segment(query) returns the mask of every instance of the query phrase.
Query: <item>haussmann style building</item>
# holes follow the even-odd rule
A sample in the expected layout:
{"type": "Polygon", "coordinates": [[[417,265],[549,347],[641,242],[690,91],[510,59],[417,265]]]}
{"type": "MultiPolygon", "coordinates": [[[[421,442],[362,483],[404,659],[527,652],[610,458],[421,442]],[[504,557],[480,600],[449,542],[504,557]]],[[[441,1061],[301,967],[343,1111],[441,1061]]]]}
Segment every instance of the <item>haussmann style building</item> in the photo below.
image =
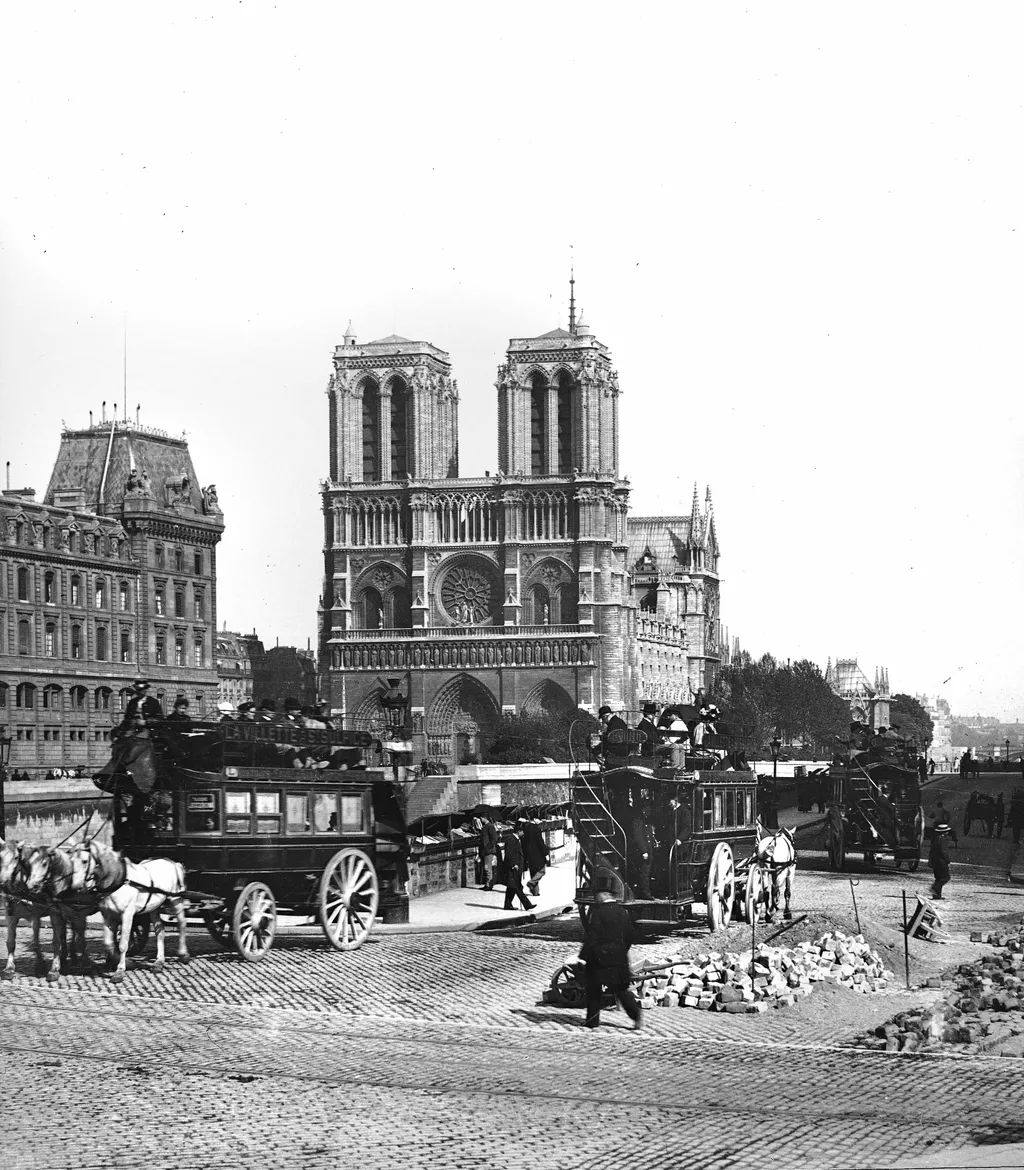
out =
{"type": "Polygon", "coordinates": [[[629,517],[629,482],[619,468],[619,379],[608,350],[576,316],[570,302],[569,328],[511,340],[497,377],[497,473],[474,479],[458,478],[458,394],[448,353],[432,344],[395,335],[360,345],[350,329],[334,352],[329,387],[329,478],[322,484],[325,571],[319,632],[320,696],[349,727],[382,728],[390,679],[407,699],[415,752],[453,764],[485,758],[488,738],[502,713],[636,707],[641,699],[684,701],[709,684],[720,661],[718,543],[709,492],[702,508],[696,492],[688,514],[672,517],[629,517]]]}
{"type": "Polygon", "coordinates": [[[35,775],[50,768],[98,764],[108,758],[111,730],[120,720],[135,677],[145,675],[168,713],[177,695],[188,697],[194,717],[214,716],[219,682],[213,654],[216,626],[216,547],[225,526],[214,486],[200,489],[185,440],[136,423],[105,421],[80,430],[65,429],[48,488],[40,501],[32,489],[5,490],[0,500],[0,720],[12,737],[11,769],[35,775]]]}

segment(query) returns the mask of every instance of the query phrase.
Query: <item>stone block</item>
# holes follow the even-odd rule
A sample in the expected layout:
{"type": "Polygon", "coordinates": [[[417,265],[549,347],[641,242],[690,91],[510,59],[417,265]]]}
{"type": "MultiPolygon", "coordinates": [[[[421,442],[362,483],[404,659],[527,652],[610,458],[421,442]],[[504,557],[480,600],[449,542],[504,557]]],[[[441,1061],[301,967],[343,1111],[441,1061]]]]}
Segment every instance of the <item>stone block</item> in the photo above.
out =
{"type": "Polygon", "coordinates": [[[688,995],[684,995],[681,1002],[683,1006],[690,1007],[696,1007],[700,1006],[700,1000],[697,996],[686,994],[688,995]]]}

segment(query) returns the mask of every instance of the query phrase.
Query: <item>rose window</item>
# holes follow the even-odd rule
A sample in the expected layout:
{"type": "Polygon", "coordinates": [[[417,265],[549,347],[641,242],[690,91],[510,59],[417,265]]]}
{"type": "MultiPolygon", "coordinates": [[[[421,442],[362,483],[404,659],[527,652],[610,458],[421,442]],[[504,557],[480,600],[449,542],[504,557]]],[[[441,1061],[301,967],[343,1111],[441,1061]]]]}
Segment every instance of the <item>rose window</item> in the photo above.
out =
{"type": "Polygon", "coordinates": [[[447,573],[441,587],[441,603],[447,614],[455,623],[469,625],[478,624],[491,618],[495,611],[497,603],[497,587],[494,579],[479,569],[468,567],[456,567],[447,573]]]}

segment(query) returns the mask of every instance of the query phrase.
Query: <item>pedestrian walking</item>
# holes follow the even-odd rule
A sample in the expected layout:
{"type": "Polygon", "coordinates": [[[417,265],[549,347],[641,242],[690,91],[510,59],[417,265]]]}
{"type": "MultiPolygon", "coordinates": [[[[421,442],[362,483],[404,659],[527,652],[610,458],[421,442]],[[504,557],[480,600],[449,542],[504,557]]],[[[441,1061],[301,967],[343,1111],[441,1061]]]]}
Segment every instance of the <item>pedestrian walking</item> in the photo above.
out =
{"type": "Polygon", "coordinates": [[[479,853],[485,890],[494,890],[495,872],[498,848],[498,840],[497,831],[493,822],[489,817],[478,818],[480,839],[479,844],[479,853]]]}
{"type": "Polygon", "coordinates": [[[942,889],[948,882],[950,878],[950,844],[951,826],[942,820],[933,827],[931,844],[929,852],[929,864],[934,876],[932,891],[933,897],[939,900],[943,899],[942,889]]]}
{"type": "Polygon", "coordinates": [[[535,896],[539,895],[539,884],[546,871],[550,850],[538,821],[534,819],[523,823],[523,840],[525,863],[530,875],[527,887],[531,895],[535,896]]]}
{"type": "Polygon", "coordinates": [[[1001,838],[1005,822],[1006,812],[1004,802],[1004,795],[1001,791],[997,797],[994,809],[994,820],[993,822],[997,837],[1001,838]]]}
{"type": "Polygon", "coordinates": [[[626,907],[616,900],[616,875],[602,870],[595,877],[595,902],[588,917],[580,957],[585,963],[586,1028],[597,1028],[600,1023],[600,1014],[605,987],[613,994],[637,1029],[642,1028],[642,1009],[630,988],[631,974],[628,958],[630,946],[641,937],[626,907]]]}
{"type": "Polygon", "coordinates": [[[929,775],[933,776],[935,772],[936,768],[936,763],[933,757],[932,759],[929,760],[928,771],[929,769],[929,775]]]}
{"type": "Polygon", "coordinates": [[[534,908],[524,891],[522,885],[522,876],[524,861],[522,846],[519,835],[515,829],[510,829],[503,838],[504,852],[504,878],[506,889],[504,904],[504,909],[511,910],[515,908],[513,904],[514,898],[518,897],[523,909],[530,910],[534,908]]]}

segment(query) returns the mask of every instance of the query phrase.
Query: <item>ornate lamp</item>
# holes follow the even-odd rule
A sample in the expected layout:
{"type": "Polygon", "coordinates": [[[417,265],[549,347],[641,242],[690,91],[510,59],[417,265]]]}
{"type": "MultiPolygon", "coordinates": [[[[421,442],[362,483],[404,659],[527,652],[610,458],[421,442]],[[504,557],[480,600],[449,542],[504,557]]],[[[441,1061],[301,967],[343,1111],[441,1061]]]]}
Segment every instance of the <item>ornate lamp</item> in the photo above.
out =
{"type": "Polygon", "coordinates": [[[773,762],[773,780],[777,779],[777,765],[782,745],[780,738],[776,735],[769,745],[773,762]]]}
{"type": "Polygon", "coordinates": [[[380,700],[384,709],[388,728],[390,732],[395,733],[401,731],[405,725],[405,711],[408,705],[408,697],[401,694],[399,688],[401,679],[388,678],[388,689],[380,700]]]}

